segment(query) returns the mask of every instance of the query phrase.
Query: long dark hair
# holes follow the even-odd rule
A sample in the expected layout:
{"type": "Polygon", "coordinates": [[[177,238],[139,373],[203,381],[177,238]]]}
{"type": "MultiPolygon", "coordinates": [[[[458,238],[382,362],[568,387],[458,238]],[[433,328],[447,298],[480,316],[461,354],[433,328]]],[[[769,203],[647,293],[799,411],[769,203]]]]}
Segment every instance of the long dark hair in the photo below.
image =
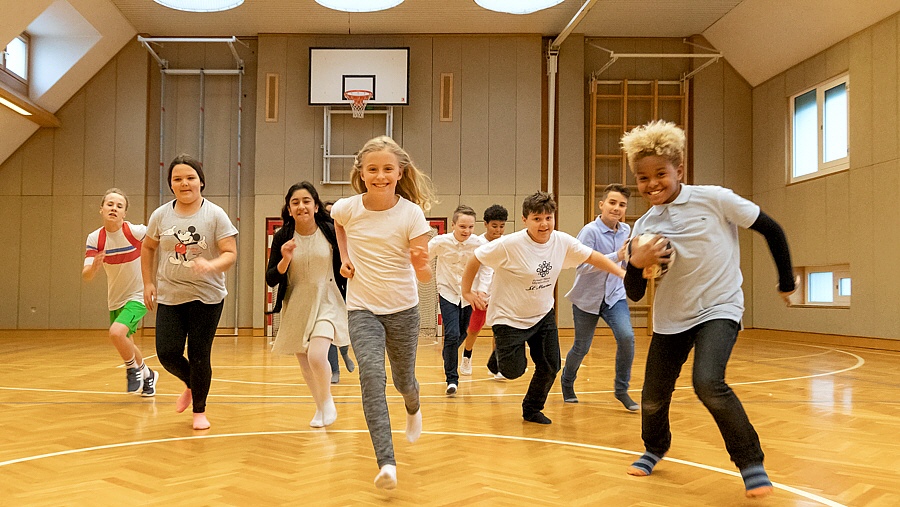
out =
{"type": "Polygon", "coordinates": [[[307,181],[302,181],[291,186],[286,193],[283,207],[281,211],[281,217],[283,221],[283,226],[292,228],[295,226],[294,219],[290,213],[290,201],[293,194],[297,191],[301,189],[307,190],[312,197],[317,208],[314,218],[317,224],[330,221],[330,217],[325,208],[314,185],[307,181]]]}

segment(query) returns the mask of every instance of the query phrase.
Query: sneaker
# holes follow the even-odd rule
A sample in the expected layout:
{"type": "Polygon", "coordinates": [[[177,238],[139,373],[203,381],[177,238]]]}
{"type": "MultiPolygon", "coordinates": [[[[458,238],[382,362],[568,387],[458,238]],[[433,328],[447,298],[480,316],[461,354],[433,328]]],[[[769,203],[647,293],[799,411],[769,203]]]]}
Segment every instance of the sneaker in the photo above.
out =
{"type": "Polygon", "coordinates": [[[566,383],[561,383],[562,395],[565,403],[578,403],[578,399],[574,391],[574,386],[566,383]]]}
{"type": "Polygon", "coordinates": [[[127,392],[130,394],[140,394],[143,387],[143,378],[141,373],[138,368],[127,368],[126,372],[127,384],[127,392]]]}
{"type": "Polygon", "coordinates": [[[148,378],[144,379],[144,383],[142,393],[141,391],[141,396],[146,397],[151,397],[155,396],[156,388],[156,384],[158,377],[158,371],[154,371],[147,368],[150,373],[148,378]]]}
{"type": "Polygon", "coordinates": [[[471,357],[463,357],[459,370],[460,374],[468,376],[472,374],[471,357]]]}
{"type": "Polygon", "coordinates": [[[449,396],[455,396],[457,392],[457,385],[453,383],[448,383],[445,393],[449,396]]]}
{"type": "Polygon", "coordinates": [[[504,381],[508,380],[503,374],[498,371],[493,375],[493,379],[499,381],[504,381]]]}

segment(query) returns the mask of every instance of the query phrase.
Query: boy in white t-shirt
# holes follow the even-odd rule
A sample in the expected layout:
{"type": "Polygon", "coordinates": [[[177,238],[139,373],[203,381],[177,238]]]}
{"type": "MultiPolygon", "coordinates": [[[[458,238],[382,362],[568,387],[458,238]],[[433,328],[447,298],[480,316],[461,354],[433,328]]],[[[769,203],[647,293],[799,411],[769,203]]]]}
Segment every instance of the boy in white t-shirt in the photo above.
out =
{"type": "Polygon", "coordinates": [[[126,364],[127,393],[149,397],[154,396],[158,372],[150,370],[144,362],[140,351],[131,338],[147,310],[143,303],[143,287],[140,262],[141,243],[146,233],[146,225],[134,225],[124,220],[128,205],[125,193],[116,188],[110,188],[105,194],[101,202],[100,214],[103,219],[103,226],[88,235],[82,274],[83,280],[90,281],[95,277],[101,266],[105,269],[108,280],[108,304],[110,319],[109,338],[126,364]]]}
{"type": "Polygon", "coordinates": [[[545,192],[538,192],[527,197],[523,203],[523,222],[526,228],[479,247],[467,265],[462,280],[463,297],[476,307],[484,308],[483,302],[471,289],[476,274],[482,263],[494,269],[491,302],[487,314],[487,322],[494,332],[499,373],[511,380],[520,377],[526,370],[525,344],[529,345],[535,370],[522,404],[524,421],[550,425],[551,420],[542,413],[546,399],[560,368],[561,361],[558,334],[554,308],[554,289],[561,269],[576,267],[585,262],[624,278],[625,270],[604,255],[589,248],[570,235],[554,229],[557,206],[551,195],[545,192]]]}
{"type": "Polygon", "coordinates": [[[455,396],[458,388],[459,374],[457,370],[459,357],[458,349],[464,340],[472,312],[472,306],[461,297],[461,277],[466,264],[476,248],[483,243],[476,236],[472,236],[476,215],[472,207],[461,205],[454,211],[451,224],[452,232],[438,235],[430,239],[428,246],[429,253],[436,262],[436,280],[439,297],[439,302],[443,325],[443,347],[442,351],[446,385],[446,395],[455,396]]]}
{"type": "MultiPolygon", "coordinates": [[[[473,308],[464,345],[463,358],[459,370],[462,375],[472,375],[471,359],[475,342],[486,321],[486,309],[473,308]]],[[[483,218],[485,229],[485,233],[477,237],[482,245],[495,240],[503,236],[508,218],[508,212],[506,208],[497,204],[493,204],[484,211],[483,218]]],[[[484,306],[489,305],[489,292],[493,277],[493,270],[489,267],[482,265],[477,274],[472,288],[473,292],[482,299],[484,306]]],[[[496,355],[492,352],[489,362],[489,367],[497,380],[504,380],[503,376],[496,371],[496,355]]]]}

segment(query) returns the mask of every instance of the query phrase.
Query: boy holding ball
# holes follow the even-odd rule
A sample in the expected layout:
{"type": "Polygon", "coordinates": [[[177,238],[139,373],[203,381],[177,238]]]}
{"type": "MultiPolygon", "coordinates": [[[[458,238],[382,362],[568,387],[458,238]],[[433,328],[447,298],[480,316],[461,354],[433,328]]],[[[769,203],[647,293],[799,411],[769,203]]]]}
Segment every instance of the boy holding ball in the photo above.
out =
{"type": "Polygon", "coordinates": [[[755,204],[722,187],[685,185],[681,182],[684,172],[685,133],[674,124],[657,121],[634,129],[623,136],[621,145],[636,179],[638,190],[652,206],[634,225],[632,238],[644,233],[655,233],[665,238],[632,246],[625,282],[628,298],[637,301],[643,297],[646,286],[643,269],[661,263],[674,251],[678,253],[678,262],[673,264],[657,288],[653,316],[653,333],[647,359],[641,406],[642,433],[646,452],[628,468],[628,475],[647,476],[671,447],[669,409],[676,381],[690,351],[694,348],[693,383],[695,392],[717,423],[732,461],[740,470],[748,497],[761,497],[770,494],[773,488],[763,466],[764,455],[757,435],[738,398],[724,380],[725,368],[741,327],[743,300],[738,227],[749,228],[765,236],[779,273],[779,292],[786,302],[796,286],[786,237],[781,227],[755,204]]]}

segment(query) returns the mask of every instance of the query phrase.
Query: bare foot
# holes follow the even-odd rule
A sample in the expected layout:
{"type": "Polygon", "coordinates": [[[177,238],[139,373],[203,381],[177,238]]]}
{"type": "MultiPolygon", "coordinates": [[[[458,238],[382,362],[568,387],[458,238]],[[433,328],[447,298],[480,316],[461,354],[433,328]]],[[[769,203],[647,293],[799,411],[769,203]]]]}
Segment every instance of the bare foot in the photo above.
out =
{"type": "Polygon", "coordinates": [[[193,430],[206,430],[210,428],[210,424],[205,414],[206,413],[193,413],[193,430]]]}
{"type": "Polygon", "coordinates": [[[192,403],[192,394],[191,389],[186,389],[179,397],[176,401],[176,412],[181,413],[185,411],[192,403]]]}
{"type": "Polygon", "coordinates": [[[745,495],[749,498],[761,498],[770,495],[773,491],[773,486],[762,486],[754,489],[746,490],[745,495]]]}

